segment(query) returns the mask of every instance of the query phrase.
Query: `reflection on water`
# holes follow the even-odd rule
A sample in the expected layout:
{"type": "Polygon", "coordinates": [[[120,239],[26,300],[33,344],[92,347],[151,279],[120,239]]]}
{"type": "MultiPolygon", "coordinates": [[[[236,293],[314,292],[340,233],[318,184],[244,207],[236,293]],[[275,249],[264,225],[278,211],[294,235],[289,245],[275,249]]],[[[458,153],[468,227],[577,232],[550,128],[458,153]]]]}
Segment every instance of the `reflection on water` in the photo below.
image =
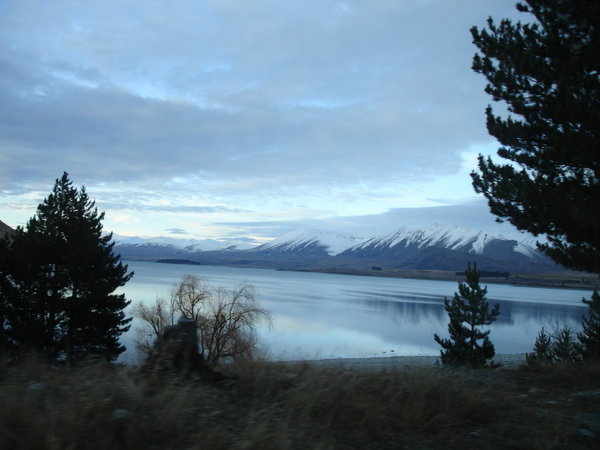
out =
{"type": "MultiPolygon", "coordinates": [[[[255,285],[259,302],[273,313],[273,329],[259,328],[260,337],[271,357],[278,359],[293,359],[327,357],[357,357],[402,354],[439,355],[439,347],[433,340],[433,333],[447,336],[447,317],[443,303],[445,297],[452,297],[457,288],[456,283],[440,281],[399,279],[277,271],[261,269],[245,269],[209,266],[191,266],[136,262],[128,262],[135,275],[123,290],[132,301],[153,301],[158,296],[168,296],[173,285],[186,273],[192,273],[204,278],[213,286],[234,287],[245,282],[255,285]]],[[[530,351],[539,329],[543,326],[550,330],[554,325],[565,323],[577,329],[586,310],[580,301],[582,297],[589,297],[591,293],[584,291],[490,285],[487,290],[490,303],[500,303],[500,316],[492,326],[491,339],[498,353],[519,353],[530,351]]],[[[126,346],[131,347],[131,331],[123,340],[126,346]]]]}

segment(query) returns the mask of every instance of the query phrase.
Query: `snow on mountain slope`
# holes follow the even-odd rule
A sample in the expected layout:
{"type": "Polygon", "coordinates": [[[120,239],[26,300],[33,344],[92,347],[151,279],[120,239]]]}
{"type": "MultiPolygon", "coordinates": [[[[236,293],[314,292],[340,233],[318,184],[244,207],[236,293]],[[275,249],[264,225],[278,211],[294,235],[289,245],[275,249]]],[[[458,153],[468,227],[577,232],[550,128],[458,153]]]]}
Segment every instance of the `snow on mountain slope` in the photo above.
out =
{"type": "Polygon", "coordinates": [[[255,249],[256,250],[281,253],[286,252],[300,252],[304,249],[319,247],[323,249],[328,255],[334,256],[364,240],[361,238],[337,233],[309,230],[301,230],[288,233],[265,244],[255,249]]]}
{"type": "Polygon", "coordinates": [[[143,238],[135,236],[126,236],[114,235],[114,239],[118,245],[126,244],[135,245],[146,245],[150,244],[165,247],[171,247],[175,249],[186,250],[191,252],[206,251],[231,250],[241,250],[255,248],[256,244],[244,239],[227,239],[223,240],[205,239],[201,240],[164,237],[159,237],[143,238]]]}
{"type": "Polygon", "coordinates": [[[477,262],[481,268],[488,270],[528,270],[535,266],[540,270],[553,270],[552,262],[535,248],[535,238],[519,233],[501,235],[450,225],[435,225],[419,229],[401,227],[390,233],[366,239],[346,234],[316,230],[303,230],[291,232],[259,246],[251,246],[251,240],[239,239],[237,247],[232,247],[233,241],[162,238],[143,239],[115,236],[118,252],[125,257],[149,259],[156,258],[178,258],[207,261],[211,264],[223,264],[245,262],[243,264],[278,267],[313,267],[325,262],[332,267],[338,264],[344,267],[358,267],[376,265],[394,268],[460,270],[469,262],[477,262]]]}
{"type": "Polygon", "coordinates": [[[391,233],[372,238],[349,249],[348,252],[357,252],[367,249],[380,249],[393,248],[400,245],[406,248],[414,246],[420,249],[432,247],[446,248],[452,250],[458,250],[472,254],[483,255],[491,243],[501,241],[508,243],[513,243],[513,250],[525,256],[530,257],[537,254],[535,247],[523,239],[516,239],[521,236],[492,235],[483,231],[479,231],[453,225],[436,225],[430,227],[415,229],[402,227],[391,233]]]}

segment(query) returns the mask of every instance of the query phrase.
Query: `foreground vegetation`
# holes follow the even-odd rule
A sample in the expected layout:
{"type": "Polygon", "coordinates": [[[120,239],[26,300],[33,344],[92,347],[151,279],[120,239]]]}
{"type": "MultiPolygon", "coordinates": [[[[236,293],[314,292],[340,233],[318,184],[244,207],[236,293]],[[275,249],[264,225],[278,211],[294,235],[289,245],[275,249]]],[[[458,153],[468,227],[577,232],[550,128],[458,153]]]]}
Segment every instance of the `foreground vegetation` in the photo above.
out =
{"type": "Polygon", "coordinates": [[[229,377],[217,383],[172,378],[160,380],[131,368],[105,364],[60,369],[30,362],[0,367],[0,449],[127,448],[265,448],[499,448],[555,449],[597,448],[600,437],[600,364],[561,364],[542,368],[526,367],[517,370],[489,369],[409,368],[384,371],[319,367],[308,364],[238,363],[220,369],[229,377]]]}

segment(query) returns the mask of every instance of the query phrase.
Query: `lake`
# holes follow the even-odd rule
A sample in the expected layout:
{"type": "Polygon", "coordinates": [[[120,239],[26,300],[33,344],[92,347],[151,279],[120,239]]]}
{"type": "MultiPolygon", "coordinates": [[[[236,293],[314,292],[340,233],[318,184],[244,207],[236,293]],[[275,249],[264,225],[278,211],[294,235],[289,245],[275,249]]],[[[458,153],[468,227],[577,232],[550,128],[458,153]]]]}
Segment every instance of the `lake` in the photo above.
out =
{"type": "MultiPolygon", "coordinates": [[[[159,295],[167,299],[173,286],[186,274],[194,274],[208,281],[211,286],[231,288],[247,283],[255,286],[258,303],[273,314],[273,326],[258,328],[259,339],[270,358],[279,360],[406,355],[439,355],[440,346],[433,340],[434,333],[447,338],[448,317],[443,305],[444,297],[451,298],[457,289],[456,282],[372,277],[349,275],[281,271],[262,269],[165,264],[148,262],[125,261],[136,274],[121,290],[133,302],[153,302],[159,295]]],[[[530,352],[538,332],[542,326],[550,329],[557,324],[567,324],[576,330],[580,328],[581,318],[588,308],[579,300],[592,296],[589,291],[490,284],[488,288],[488,302],[500,304],[500,315],[491,327],[490,337],[498,353],[521,353],[530,352]]],[[[132,329],[121,338],[129,350],[120,359],[124,361],[135,361],[135,351],[131,341],[135,320],[132,329]]]]}

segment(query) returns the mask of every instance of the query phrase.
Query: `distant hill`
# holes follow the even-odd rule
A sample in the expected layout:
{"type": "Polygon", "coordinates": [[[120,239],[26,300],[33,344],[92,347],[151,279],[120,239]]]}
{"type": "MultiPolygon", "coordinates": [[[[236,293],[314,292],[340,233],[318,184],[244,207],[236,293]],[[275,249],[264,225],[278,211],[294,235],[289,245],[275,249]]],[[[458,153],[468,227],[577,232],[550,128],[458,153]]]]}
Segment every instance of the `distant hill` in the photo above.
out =
{"type": "Polygon", "coordinates": [[[11,235],[15,233],[15,230],[13,229],[9,226],[4,223],[5,222],[0,221],[0,236],[11,235]]]}
{"type": "Polygon", "coordinates": [[[180,244],[174,239],[167,242],[149,242],[141,240],[131,243],[118,241],[114,250],[126,259],[156,260],[169,258],[174,259],[183,259],[203,264],[258,267],[293,270],[372,270],[372,266],[383,269],[463,271],[469,262],[476,262],[480,270],[518,272],[553,272],[561,269],[537,249],[532,238],[519,234],[513,236],[493,235],[480,231],[449,225],[436,225],[431,227],[416,229],[401,227],[390,233],[365,239],[338,233],[318,231],[298,231],[286,234],[265,244],[249,248],[222,245],[220,249],[198,251],[199,246],[193,246],[183,239],[180,244]]]}

